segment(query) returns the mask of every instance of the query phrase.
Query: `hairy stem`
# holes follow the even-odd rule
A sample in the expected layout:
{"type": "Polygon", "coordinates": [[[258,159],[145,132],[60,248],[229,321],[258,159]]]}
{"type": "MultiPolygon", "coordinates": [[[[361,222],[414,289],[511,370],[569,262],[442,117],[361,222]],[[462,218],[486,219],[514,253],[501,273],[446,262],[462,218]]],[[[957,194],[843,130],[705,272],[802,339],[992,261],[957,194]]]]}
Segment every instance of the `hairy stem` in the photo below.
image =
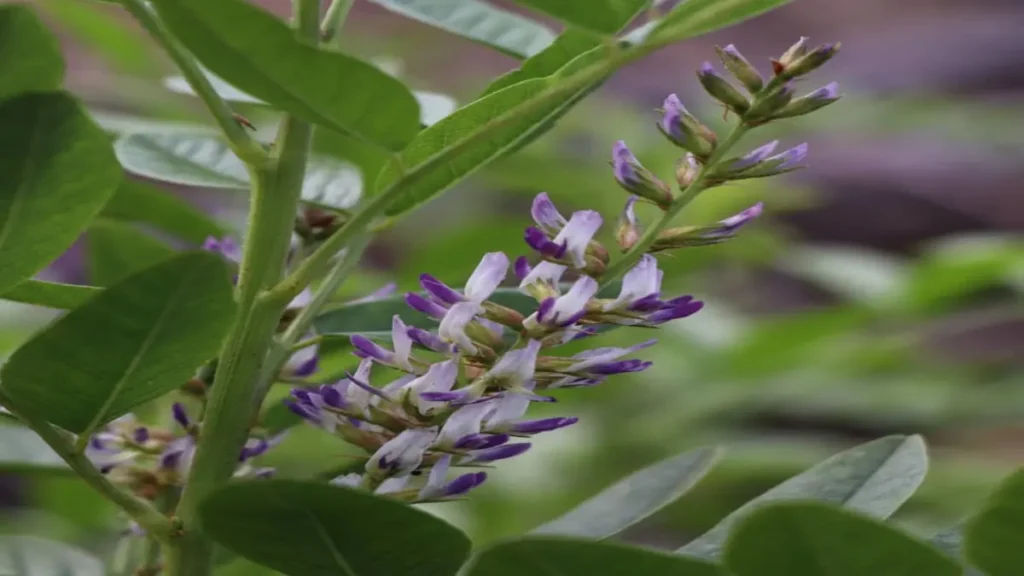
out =
{"type": "Polygon", "coordinates": [[[617,279],[631,267],[636,264],[654,243],[659,235],[685,207],[697,197],[706,187],[706,176],[729,152],[750,129],[747,125],[741,122],[732,131],[718,146],[690,185],[686,187],[657,222],[647,230],[639,240],[630,250],[611,265],[602,276],[602,280],[605,286],[617,279]]]}
{"type": "MultiPolygon", "coordinates": [[[[257,380],[284,308],[288,302],[260,301],[260,294],[278,282],[283,274],[310,150],[312,126],[289,115],[283,120],[267,167],[250,166],[253,178],[249,220],[239,278],[238,297],[238,314],[220,355],[190,476],[178,508],[183,534],[180,546],[168,548],[167,576],[205,576],[211,573],[213,543],[198,531],[198,510],[202,500],[231,477],[252,423],[250,407],[255,397],[257,380]]],[[[319,16],[319,0],[301,0],[295,3],[298,34],[303,39],[315,38],[319,16]]]]}
{"type": "Polygon", "coordinates": [[[44,420],[34,417],[30,413],[20,411],[14,402],[4,391],[0,389],[0,403],[19,419],[35,431],[53,451],[65,461],[68,465],[83,481],[97,492],[121,508],[153,538],[166,542],[171,541],[175,533],[174,523],[151,504],[125,491],[111,483],[92,463],[85,455],[75,450],[69,434],[56,428],[44,420]]]}
{"type": "Polygon", "coordinates": [[[268,155],[260,143],[253,138],[239,123],[226,103],[217,93],[194,59],[180,42],[171,34],[144,0],[124,0],[123,6],[153,39],[157,41],[176,64],[189,84],[206,106],[229,142],[233,152],[247,164],[260,165],[267,161],[268,155]]]}

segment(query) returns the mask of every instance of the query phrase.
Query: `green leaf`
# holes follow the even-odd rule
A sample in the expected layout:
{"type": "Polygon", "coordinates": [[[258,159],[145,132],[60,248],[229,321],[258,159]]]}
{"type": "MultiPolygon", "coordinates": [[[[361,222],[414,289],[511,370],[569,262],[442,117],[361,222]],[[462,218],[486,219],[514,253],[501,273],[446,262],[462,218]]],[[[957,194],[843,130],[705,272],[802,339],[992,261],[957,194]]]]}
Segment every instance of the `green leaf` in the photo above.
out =
{"type": "Polygon", "coordinates": [[[648,4],[649,0],[590,0],[584,3],[577,0],[513,0],[517,3],[542,12],[571,25],[606,35],[613,35],[623,28],[648,4]]]}
{"type": "Polygon", "coordinates": [[[717,455],[715,448],[701,448],[664,460],[633,474],[588,500],[565,515],[534,530],[532,534],[569,536],[598,539],[609,537],[648,517],[676,499],[695,485],[711,467],[717,455]]]}
{"type": "Polygon", "coordinates": [[[963,570],[958,564],[927,544],[879,521],[837,508],[813,502],[774,503],[755,512],[739,523],[729,540],[725,553],[725,561],[729,570],[737,576],[958,576],[963,570]]]}
{"type": "Polygon", "coordinates": [[[61,543],[29,536],[15,535],[0,536],[0,574],[8,574],[20,576],[101,576],[105,574],[102,563],[92,556],[74,547],[61,543]]]}
{"type": "Polygon", "coordinates": [[[243,557],[293,576],[370,576],[385,573],[389,576],[452,576],[469,554],[470,542],[463,533],[435,517],[396,501],[345,488],[318,483],[284,480],[268,480],[239,483],[219,489],[200,505],[200,520],[204,534],[243,557]]]}
{"type": "MultiPolygon", "coordinates": [[[[451,113],[457,108],[457,102],[447,95],[424,91],[414,91],[413,95],[420,107],[420,123],[425,126],[430,126],[451,113]]],[[[252,104],[262,106],[270,106],[267,103],[237,88],[214,74],[207,72],[206,75],[216,93],[228,101],[252,104]]],[[[173,76],[165,79],[164,83],[166,87],[175,92],[195,96],[195,92],[183,76],[173,76]]]]}
{"type": "Polygon", "coordinates": [[[485,550],[472,562],[467,576],[522,576],[528,574],[536,574],[546,576],[575,576],[579,575],[622,576],[638,575],[647,576],[725,576],[725,570],[709,562],[672,555],[657,551],[611,543],[603,543],[556,538],[527,537],[523,539],[496,545],[485,550]]]}
{"type": "Polygon", "coordinates": [[[104,208],[100,216],[107,218],[146,224],[190,242],[200,244],[209,236],[220,236],[226,231],[217,222],[184,200],[169,192],[146,183],[125,178],[114,195],[104,208]]]}
{"type": "Polygon", "coordinates": [[[84,2],[77,0],[43,0],[35,3],[61,31],[100,57],[118,71],[135,76],[152,77],[160,68],[152,65],[157,54],[155,45],[110,3],[84,2]]]}
{"type": "Polygon", "coordinates": [[[94,287],[65,284],[34,280],[26,280],[2,295],[0,298],[7,300],[59,309],[70,309],[78,307],[99,293],[100,289],[94,287]]]}
{"type": "MultiPolygon", "coordinates": [[[[931,545],[962,564],[964,564],[964,524],[957,524],[932,536],[928,541],[931,545]]],[[[983,576],[981,572],[970,566],[964,566],[964,576],[983,576]]]]}
{"type": "Polygon", "coordinates": [[[526,58],[534,55],[547,47],[554,39],[555,35],[550,29],[539,23],[511,12],[505,11],[475,0],[370,0],[375,4],[406,17],[441,29],[473,41],[489,46],[514,57],[526,58]]]}
{"type": "Polygon", "coordinates": [[[45,28],[33,11],[26,6],[18,4],[0,6],[0,76],[3,80],[0,84],[0,100],[31,92],[46,92],[59,89],[62,84],[64,72],[64,64],[56,38],[45,28]]]}
{"type": "MultiPolygon", "coordinates": [[[[168,132],[132,133],[119,138],[115,144],[115,152],[123,167],[130,172],[153,179],[180,185],[243,190],[249,188],[249,175],[244,163],[233,154],[225,142],[217,136],[200,131],[189,132],[167,131],[168,132]]],[[[362,194],[362,176],[356,167],[346,162],[326,157],[313,157],[308,165],[301,198],[304,202],[334,209],[349,209],[357,204],[362,194]]]]}
{"type": "Polygon", "coordinates": [[[175,252],[170,246],[144,233],[131,225],[114,221],[96,220],[86,234],[87,258],[91,284],[102,287],[110,286],[131,275],[171,257],[175,252]]]}
{"type": "Polygon", "coordinates": [[[0,471],[19,473],[27,472],[70,473],[71,471],[57,454],[32,430],[18,426],[2,425],[0,429],[0,471]]]}
{"type": "Polygon", "coordinates": [[[526,80],[550,76],[578,56],[600,45],[599,41],[591,34],[580,30],[570,28],[558,36],[551,45],[525,61],[518,69],[510,71],[491,82],[484,91],[482,97],[487,95],[526,80]]]}
{"type": "Polygon", "coordinates": [[[772,10],[789,2],[791,0],[686,0],[678,5],[658,22],[650,31],[646,38],[637,38],[633,39],[651,45],[664,45],[700,35],[730,26],[772,10]]]}
{"type": "Polygon", "coordinates": [[[191,377],[204,362],[215,356],[235,311],[228,264],[220,256],[206,252],[189,252],[144,270],[108,288],[82,306],[69,312],[18,349],[0,371],[0,384],[22,410],[33,413],[72,432],[81,433],[177,388],[191,377]]]}
{"type": "Polygon", "coordinates": [[[1024,469],[1020,469],[1003,481],[989,497],[979,513],[969,520],[965,529],[964,552],[969,561],[990,576],[1018,576],[1024,563],[1024,550],[1021,545],[1021,535],[1024,531],[1024,469]]]}
{"type": "Polygon", "coordinates": [[[168,27],[210,70],[231,84],[260,99],[310,122],[353,135],[392,150],[402,150],[419,129],[419,111],[415,98],[403,84],[371,64],[338,52],[323,51],[297,40],[294,31],[272,15],[244,0],[154,0],[153,4],[168,27]]]}
{"type": "Polygon", "coordinates": [[[914,492],[924,479],[928,465],[926,449],[922,438],[915,436],[890,436],[861,445],[838,454],[775,487],[736,510],[708,532],[679,549],[679,553],[704,558],[713,558],[719,556],[728,533],[736,523],[767,503],[785,500],[816,500],[836,504],[883,519],[895,512],[914,492]]]}
{"type": "Polygon", "coordinates": [[[909,308],[925,312],[942,310],[957,299],[1004,282],[1018,270],[1024,269],[1024,243],[1018,238],[1005,238],[981,235],[947,238],[929,247],[925,254],[915,262],[909,271],[904,298],[895,305],[905,309],[909,308]]]}
{"type": "Polygon", "coordinates": [[[0,294],[39,272],[68,248],[113,194],[122,176],[107,137],[87,116],[73,99],[65,93],[25,95],[0,103],[0,172],[4,177],[0,183],[0,294]]]}

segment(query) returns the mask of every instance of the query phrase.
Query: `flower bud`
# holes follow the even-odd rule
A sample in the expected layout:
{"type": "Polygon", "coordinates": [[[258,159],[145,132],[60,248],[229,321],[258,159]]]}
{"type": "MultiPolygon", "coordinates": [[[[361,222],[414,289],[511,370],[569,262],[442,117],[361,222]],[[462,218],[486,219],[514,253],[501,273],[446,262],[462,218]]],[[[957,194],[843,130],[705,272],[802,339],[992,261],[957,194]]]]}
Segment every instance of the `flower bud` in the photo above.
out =
{"type": "Polygon", "coordinates": [[[639,240],[641,231],[635,213],[634,208],[637,198],[634,196],[629,198],[622,213],[619,218],[615,233],[616,240],[623,253],[626,252],[632,248],[639,240]]]}
{"type": "Polygon", "coordinates": [[[804,115],[824,107],[836,101],[840,98],[838,91],[838,82],[833,82],[808,94],[794,100],[774,113],[771,118],[782,118],[799,116],[804,115]]]}
{"type": "Polygon", "coordinates": [[[661,120],[657,123],[659,130],[674,144],[701,156],[708,156],[713,152],[717,143],[717,137],[714,132],[702,124],[691,114],[687,111],[675,94],[670,94],[664,101],[661,120]]]}
{"type": "Polygon", "coordinates": [[[705,62],[698,72],[698,78],[705,90],[713,97],[726,105],[731,109],[740,114],[746,112],[750,105],[748,99],[734,87],[724,78],[716,74],[715,70],[710,62],[705,62]]]}
{"type": "Polygon", "coordinates": [[[515,328],[521,327],[522,322],[525,317],[519,312],[515,310],[490,301],[485,301],[481,303],[484,310],[484,317],[487,319],[497,323],[515,328]]]}
{"type": "Polygon", "coordinates": [[[633,194],[650,200],[663,207],[671,205],[673,198],[668,186],[655,177],[650,171],[643,167],[628,148],[624,141],[620,140],[613,146],[613,168],[615,179],[624,189],[633,194]]]}
{"type": "Polygon", "coordinates": [[[672,228],[666,230],[659,234],[651,249],[651,253],[679,248],[711,245],[723,242],[733,237],[740,228],[762,214],[763,204],[759,203],[739,213],[722,220],[715,225],[707,226],[692,226],[672,228]]]}
{"type": "Polygon", "coordinates": [[[747,179],[773,176],[798,169],[800,162],[807,156],[808,146],[805,142],[779,154],[764,159],[750,168],[729,174],[728,179],[747,179]]]}
{"type": "Polygon", "coordinates": [[[805,55],[808,50],[807,45],[808,37],[801,37],[798,41],[789,48],[776,60],[772,60],[773,71],[776,75],[780,75],[783,71],[795,61],[805,55]]]}
{"type": "Polygon", "coordinates": [[[764,82],[762,77],[755,67],[739,52],[732,43],[724,48],[714,47],[725,68],[737,78],[751,93],[755,93],[761,89],[764,82]]]}
{"type": "Polygon", "coordinates": [[[792,100],[793,94],[793,90],[791,86],[786,83],[773,89],[769,92],[758,97],[753,104],[744,115],[744,119],[748,121],[762,121],[768,119],[772,114],[786,106],[792,100]]]}
{"type": "Polygon", "coordinates": [[[701,165],[697,159],[693,154],[688,153],[677,161],[676,168],[676,180],[681,189],[685,189],[691,185],[696,179],[699,174],[701,169],[701,165]]]}
{"type": "Polygon", "coordinates": [[[822,44],[789,64],[784,64],[782,72],[777,75],[785,79],[789,79],[805,75],[820,67],[838,53],[840,47],[839,43],[822,44]]]}

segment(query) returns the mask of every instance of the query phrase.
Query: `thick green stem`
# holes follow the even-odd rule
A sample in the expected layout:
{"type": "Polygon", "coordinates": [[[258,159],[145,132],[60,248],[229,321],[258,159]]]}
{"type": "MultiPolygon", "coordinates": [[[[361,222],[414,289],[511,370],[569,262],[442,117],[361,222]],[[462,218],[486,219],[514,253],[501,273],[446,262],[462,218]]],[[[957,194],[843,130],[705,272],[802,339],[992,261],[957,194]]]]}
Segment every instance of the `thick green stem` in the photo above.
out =
{"type": "Polygon", "coordinates": [[[725,140],[721,142],[692,183],[684,189],[658,221],[646,231],[637,243],[625,254],[612,264],[602,276],[602,280],[605,286],[622,275],[640,259],[656,241],[657,237],[687,205],[695,199],[706,187],[706,179],[707,175],[741,139],[750,128],[745,124],[740,122],[733,130],[725,140]]]}
{"type": "Polygon", "coordinates": [[[15,403],[4,391],[0,389],[0,403],[20,420],[34,430],[54,452],[64,460],[68,465],[83,481],[97,492],[121,508],[152,537],[168,543],[176,533],[174,523],[148,502],[138,498],[111,483],[92,463],[86,456],[75,450],[67,433],[59,430],[44,420],[33,416],[29,413],[20,411],[15,403]]]}
{"type": "Polygon", "coordinates": [[[259,165],[267,161],[268,155],[260,143],[255,140],[239,123],[226,103],[218,94],[193,58],[186,49],[170,32],[146,4],[144,0],[125,0],[122,5],[162,47],[176,64],[189,84],[203,102],[212,115],[227,139],[234,153],[244,161],[250,164],[259,165]]]}
{"type": "Polygon", "coordinates": [[[339,32],[347,18],[350,10],[355,0],[333,0],[327,11],[321,26],[320,38],[323,43],[328,45],[334,43],[340,37],[339,32]]]}
{"type": "MultiPolygon", "coordinates": [[[[211,572],[213,543],[198,530],[198,511],[201,501],[231,477],[252,423],[250,408],[254,402],[257,381],[287,301],[282,303],[262,300],[258,296],[279,281],[283,274],[310,149],[312,126],[289,115],[283,121],[267,167],[250,166],[253,184],[250,202],[249,224],[245,241],[238,288],[238,314],[220,355],[191,472],[178,509],[183,534],[179,545],[168,549],[167,576],[207,576],[211,572]]],[[[297,24],[300,38],[315,37],[319,15],[319,1],[302,0],[297,3],[297,24]]]]}

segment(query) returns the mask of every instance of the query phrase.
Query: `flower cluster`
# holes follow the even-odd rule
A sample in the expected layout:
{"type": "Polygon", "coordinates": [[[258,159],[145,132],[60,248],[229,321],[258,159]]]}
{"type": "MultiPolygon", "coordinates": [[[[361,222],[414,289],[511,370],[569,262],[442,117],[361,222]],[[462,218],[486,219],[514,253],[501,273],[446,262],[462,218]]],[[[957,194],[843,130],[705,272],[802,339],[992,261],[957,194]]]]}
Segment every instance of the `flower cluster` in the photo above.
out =
{"type": "MultiPolygon", "coordinates": [[[[557,347],[617,326],[655,327],[696,314],[704,304],[690,295],[667,297],[662,295],[662,273],[653,252],[724,242],[763,211],[761,203],[712,225],[666,228],[667,219],[696,193],[727,181],[778,174],[794,169],[806,154],[806,144],[775,154],[776,141],[739,157],[728,158],[716,135],[686,110],[675,95],[667,97],[658,128],[674,144],[686,150],[677,175],[680,195],[640,164],[623,141],[613,147],[613,171],[616,181],[631,194],[614,234],[626,256],[625,265],[611,263],[609,252],[596,237],[604,221],[596,210],[579,210],[566,217],[544,192],[534,198],[531,213],[534,224],[525,229],[524,240],[535,256],[512,260],[501,251],[486,254],[460,291],[428,273],[420,277],[421,292],[406,293],[407,305],[437,322],[433,329],[406,324],[399,315],[393,317],[389,344],[363,336],[351,337],[359,367],[336,383],[294,389],[286,405],[302,418],[367,451],[363,467],[332,481],[410,502],[438,501],[460,496],[485,481],[486,474],[473,468],[526,452],[533,435],[576,424],[577,417],[530,419],[525,416],[533,402],[553,402],[550,390],[596,386],[616,374],[644,371],[652,364],[630,356],[656,342],[652,339],[627,347],[602,347],[569,356],[555,354],[557,347]],[[536,302],[529,310],[517,310],[498,303],[493,296],[512,271],[520,291],[536,302]],[[643,199],[670,213],[650,234],[643,234],[633,206],[643,199]],[[601,282],[611,266],[628,267],[617,290],[601,291],[601,282]],[[403,374],[381,387],[372,383],[375,366],[403,374]],[[451,468],[463,468],[463,474],[450,478],[451,468]]],[[[805,38],[774,63],[775,76],[766,82],[732,46],[718,51],[726,66],[751,94],[749,98],[706,64],[698,74],[707,91],[739,115],[744,130],[777,118],[797,115],[836,100],[834,84],[794,101],[790,82],[826,61],[835,51],[835,45],[807,50],[805,38]]]]}
{"type": "MultiPolygon", "coordinates": [[[[171,414],[176,427],[172,430],[141,424],[133,414],[126,414],[109,423],[90,438],[84,455],[115,484],[125,487],[141,498],[153,501],[171,488],[182,487],[194,456],[199,427],[190,417],[182,404],[176,402],[172,407],[171,414]]],[[[235,477],[269,477],[274,469],[254,467],[252,461],[278,443],[282,437],[269,438],[250,438],[240,453],[235,477]]]]}

